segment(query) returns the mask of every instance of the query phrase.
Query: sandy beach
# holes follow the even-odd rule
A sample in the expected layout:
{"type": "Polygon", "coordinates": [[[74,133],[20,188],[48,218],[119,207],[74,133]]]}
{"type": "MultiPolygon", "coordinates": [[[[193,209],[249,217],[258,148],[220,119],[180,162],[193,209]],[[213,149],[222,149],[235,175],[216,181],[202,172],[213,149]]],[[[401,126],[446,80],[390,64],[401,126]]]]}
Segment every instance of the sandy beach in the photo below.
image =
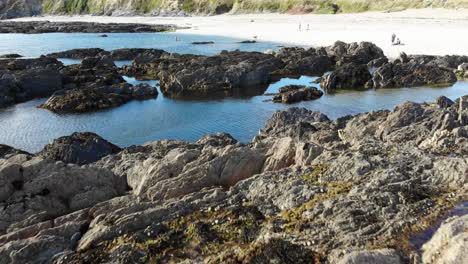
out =
{"type": "Polygon", "coordinates": [[[235,37],[241,39],[253,39],[256,35],[257,41],[270,41],[292,45],[319,46],[330,45],[338,39],[346,42],[359,41],[371,41],[381,47],[389,57],[396,57],[399,53],[418,54],[445,55],[449,54],[468,55],[468,10],[423,9],[389,13],[374,12],[355,14],[323,15],[254,14],[250,15],[227,15],[204,17],[145,17],[141,16],[127,17],[79,16],[68,17],[64,16],[37,17],[16,19],[16,21],[46,20],[53,21],[83,21],[108,23],[112,22],[123,23],[172,24],[191,28],[178,31],[184,33],[235,37]],[[392,46],[390,41],[392,33],[396,34],[405,45],[399,46],[392,46]]]}

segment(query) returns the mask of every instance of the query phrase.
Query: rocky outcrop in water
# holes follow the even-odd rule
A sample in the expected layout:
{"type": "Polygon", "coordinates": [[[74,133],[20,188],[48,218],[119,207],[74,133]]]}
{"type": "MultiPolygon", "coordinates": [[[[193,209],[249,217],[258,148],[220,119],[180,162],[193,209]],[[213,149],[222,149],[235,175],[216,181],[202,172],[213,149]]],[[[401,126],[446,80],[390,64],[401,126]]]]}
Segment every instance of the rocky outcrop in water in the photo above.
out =
{"type": "Polygon", "coordinates": [[[0,108],[5,107],[39,97],[47,96],[58,90],[63,89],[63,76],[60,72],[60,69],[64,66],[60,62],[52,58],[41,57],[37,59],[10,59],[0,60],[0,108]]]}
{"type": "Polygon", "coordinates": [[[361,64],[349,63],[337,69],[331,73],[326,75],[322,77],[320,85],[324,91],[328,93],[332,93],[337,90],[346,89],[361,89],[365,87],[367,83],[371,80],[372,76],[369,72],[367,65],[361,64]]]}
{"type": "Polygon", "coordinates": [[[167,96],[178,98],[185,97],[212,96],[253,95],[262,94],[264,90],[271,80],[270,73],[275,70],[283,66],[281,61],[270,55],[254,52],[246,52],[234,51],[232,52],[223,52],[214,56],[181,55],[177,54],[158,54],[161,56],[153,57],[142,63],[135,62],[132,66],[124,68],[126,74],[143,78],[159,79],[162,92],[167,96]]]}
{"type": "MultiPolygon", "coordinates": [[[[83,262],[166,262],[245,263],[270,261],[304,263],[350,263],[368,260],[375,263],[405,263],[419,259],[419,254],[410,242],[410,235],[433,223],[466,194],[468,169],[468,102],[467,97],[455,101],[453,105],[405,103],[390,111],[379,111],[344,117],[331,122],[325,115],[300,108],[292,108],[275,114],[250,144],[239,143],[227,134],[208,135],[194,143],[166,140],[126,148],[88,165],[80,166],[47,160],[41,157],[12,151],[0,158],[0,178],[2,189],[0,200],[0,259],[4,262],[33,262],[54,261],[58,263],[83,262]]],[[[423,247],[423,260],[439,250],[437,257],[448,261],[453,256],[467,256],[454,242],[464,238],[465,217],[449,222],[458,228],[441,228],[431,241],[423,247]],[[448,230],[458,230],[450,236],[446,236],[448,230]]]]}
{"type": "Polygon", "coordinates": [[[131,48],[118,49],[110,51],[106,51],[102,49],[98,48],[84,48],[82,49],[74,49],[66,51],[53,53],[45,55],[48,57],[57,58],[82,59],[89,57],[101,57],[106,56],[111,58],[116,61],[127,60],[136,60],[139,62],[144,61],[148,61],[155,58],[159,58],[163,54],[168,54],[162,50],[158,49],[131,48]]]}
{"type": "Polygon", "coordinates": [[[290,104],[295,103],[303,101],[307,101],[314,100],[320,98],[323,94],[323,92],[314,87],[301,86],[295,85],[289,85],[279,89],[279,93],[274,95],[272,101],[277,103],[290,104]]]}
{"type": "Polygon", "coordinates": [[[374,88],[387,88],[410,87],[429,85],[451,85],[457,81],[457,77],[453,71],[445,68],[428,64],[420,64],[412,62],[403,63],[399,62],[390,62],[378,68],[374,73],[372,79],[374,88]]]}
{"type": "Polygon", "coordinates": [[[93,51],[87,50],[74,51],[66,53],[73,57],[77,54],[89,55],[96,52],[105,53],[94,57],[86,57],[80,64],[65,66],[55,58],[47,57],[41,57],[37,59],[10,59],[0,60],[0,108],[8,106],[35,98],[53,95],[42,107],[58,112],[85,112],[118,106],[132,100],[142,100],[157,97],[157,89],[145,84],[134,86],[125,82],[114,63],[110,55],[123,56],[130,54],[126,51],[111,53],[106,53],[98,49],[93,51]]]}
{"type": "Polygon", "coordinates": [[[133,100],[141,100],[155,98],[158,94],[156,88],[146,84],[142,84],[135,86],[133,86],[127,83],[123,83],[107,86],[101,86],[93,88],[78,88],[67,90],[62,90],[55,93],[43,104],[39,105],[38,107],[50,110],[59,113],[72,113],[87,112],[107,109],[119,106],[133,100]]]}
{"type": "Polygon", "coordinates": [[[22,33],[27,34],[50,33],[55,33],[59,32],[68,33],[133,33],[160,32],[172,31],[178,28],[173,25],[155,25],[145,24],[123,23],[103,23],[81,22],[61,22],[39,21],[15,22],[5,22],[0,22],[0,33],[22,33]]]}

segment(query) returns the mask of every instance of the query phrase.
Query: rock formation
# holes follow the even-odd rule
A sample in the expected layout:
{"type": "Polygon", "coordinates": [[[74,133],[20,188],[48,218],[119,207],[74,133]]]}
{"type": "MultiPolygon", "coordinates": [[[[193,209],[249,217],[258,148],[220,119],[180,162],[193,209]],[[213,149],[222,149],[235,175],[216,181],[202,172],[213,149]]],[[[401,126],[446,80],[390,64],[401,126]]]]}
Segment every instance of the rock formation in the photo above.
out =
{"type": "MultiPolygon", "coordinates": [[[[111,33],[134,33],[157,32],[173,31],[178,28],[173,25],[152,25],[146,24],[124,23],[104,23],[82,22],[60,22],[40,21],[14,22],[0,22],[0,33],[23,33],[27,34],[50,33],[62,32],[65,33],[104,33],[102,32],[111,33]]],[[[28,0],[33,1],[35,0],[28,0]]]]}
{"type": "Polygon", "coordinates": [[[289,104],[296,103],[301,101],[305,101],[314,100],[320,98],[323,94],[323,92],[314,87],[301,86],[295,85],[291,85],[280,88],[278,94],[274,94],[272,101],[278,103],[289,104]]]}
{"type": "Polygon", "coordinates": [[[208,135],[194,143],[166,140],[126,148],[118,152],[104,151],[100,160],[83,166],[50,160],[76,156],[74,151],[109,145],[91,141],[98,136],[85,137],[84,142],[74,140],[77,136],[58,140],[40,153],[54,152],[60,154],[35,156],[3,146],[0,158],[1,205],[0,210],[0,263],[47,262],[63,263],[100,262],[142,263],[147,262],[264,263],[268,261],[303,263],[400,263],[430,259],[440,263],[459,263],[466,258],[466,216],[447,220],[419,254],[411,243],[411,235],[431,226],[459,201],[466,199],[468,167],[468,102],[465,96],[451,104],[441,98],[434,104],[403,103],[392,111],[379,111],[344,117],[331,122],[325,115],[300,108],[275,113],[255,139],[248,144],[241,144],[227,134],[208,135]]]}
{"type": "Polygon", "coordinates": [[[73,133],[72,135],[63,137],[56,139],[51,143],[45,146],[43,150],[37,155],[46,159],[57,160],[67,163],[71,163],[81,165],[95,162],[106,156],[117,153],[121,150],[118,146],[116,146],[93,133],[87,132],[89,133],[73,133]]]}
{"type": "Polygon", "coordinates": [[[146,84],[142,84],[135,86],[133,86],[127,83],[123,83],[107,86],[103,86],[92,88],[78,88],[67,90],[62,90],[55,93],[44,103],[37,107],[50,110],[59,113],[68,113],[87,112],[101,110],[120,106],[132,100],[141,100],[155,98],[158,94],[156,88],[146,84]]]}

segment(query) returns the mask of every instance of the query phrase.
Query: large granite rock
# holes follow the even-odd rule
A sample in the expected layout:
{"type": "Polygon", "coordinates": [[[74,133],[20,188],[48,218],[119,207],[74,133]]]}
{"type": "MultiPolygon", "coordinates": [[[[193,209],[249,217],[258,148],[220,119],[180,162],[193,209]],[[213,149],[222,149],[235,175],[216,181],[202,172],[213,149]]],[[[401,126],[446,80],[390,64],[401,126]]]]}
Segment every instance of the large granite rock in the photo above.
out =
{"type": "Polygon", "coordinates": [[[69,136],[60,137],[44,147],[44,149],[39,152],[38,155],[46,159],[61,161],[68,163],[72,163],[80,165],[87,164],[98,161],[100,159],[105,156],[119,152],[121,149],[117,146],[105,140],[94,133],[86,132],[84,133],[74,133],[69,136]]]}

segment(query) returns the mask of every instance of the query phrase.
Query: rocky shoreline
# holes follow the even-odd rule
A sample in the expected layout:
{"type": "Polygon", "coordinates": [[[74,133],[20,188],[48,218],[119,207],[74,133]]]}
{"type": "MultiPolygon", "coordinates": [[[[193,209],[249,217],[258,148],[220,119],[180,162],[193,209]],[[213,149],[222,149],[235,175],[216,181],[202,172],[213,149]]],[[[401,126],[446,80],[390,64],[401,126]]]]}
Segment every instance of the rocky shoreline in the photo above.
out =
{"type": "Polygon", "coordinates": [[[122,149],[92,133],[78,133],[55,140],[37,154],[31,154],[6,146],[0,146],[0,263],[174,263],[341,263],[461,263],[465,260],[468,218],[464,216],[448,218],[419,253],[410,242],[411,235],[427,228],[459,202],[467,200],[468,152],[468,95],[453,101],[443,96],[433,103],[403,103],[391,111],[378,111],[343,117],[333,121],[323,114],[302,108],[293,108],[275,113],[258,135],[248,144],[241,144],[227,134],[206,135],[195,143],[173,140],[163,140],[122,149]]]}
{"type": "MultiPolygon", "coordinates": [[[[121,75],[133,77],[140,80],[158,80],[160,89],[164,96],[177,99],[203,99],[238,96],[251,96],[262,95],[270,84],[284,78],[297,78],[303,75],[312,76],[321,76],[318,81],[324,93],[333,93],[339,90],[358,90],[426,86],[450,86],[458,80],[468,77],[468,56],[438,56],[416,55],[409,56],[403,53],[400,57],[394,60],[389,60],[380,48],[370,42],[352,43],[336,42],[333,46],[316,48],[282,48],[272,53],[225,51],[212,56],[170,53],[157,49],[122,49],[107,51],[98,48],[70,50],[46,55],[36,59],[26,59],[18,58],[19,54],[7,54],[0,61],[0,108],[40,97],[53,96],[41,107],[56,112],[87,112],[119,106],[129,101],[153,98],[157,96],[157,90],[146,85],[132,86],[125,83],[121,75]],[[65,66],[55,58],[83,59],[81,64],[65,66]],[[118,68],[113,63],[117,60],[132,60],[132,64],[118,68]]],[[[284,99],[276,98],[277,102],[290,103],[320,98],[320,91],[308,89],[300,89],[296,91],[289,91],[284,99]]]]}
{"type": "Polygon", "coordinates": [[[0,33],[19,33],[28,34],[51,33],[148,33],[161,32],[174,31],[179,28],[174,25],[158,25],[146,24],[124,23],[104,23],[82,22],[61,22],[39,21],[16,22],[0,21],[0,33]]]}

